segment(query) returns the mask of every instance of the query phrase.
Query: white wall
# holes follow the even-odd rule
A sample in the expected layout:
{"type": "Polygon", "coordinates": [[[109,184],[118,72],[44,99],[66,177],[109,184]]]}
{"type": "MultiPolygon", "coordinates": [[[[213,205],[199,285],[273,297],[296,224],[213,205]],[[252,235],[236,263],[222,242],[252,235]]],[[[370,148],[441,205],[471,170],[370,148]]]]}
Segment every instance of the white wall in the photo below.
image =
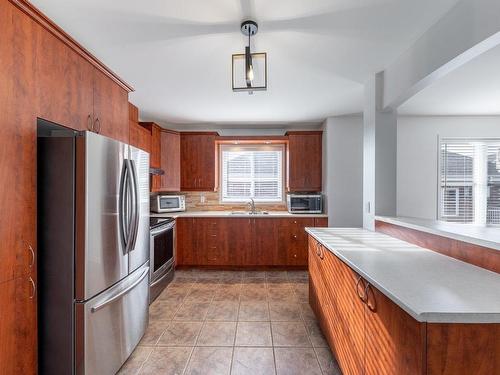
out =
{"type": "Polygon", "coordinates": [[[438,137],[500,137],[500,117],[478,116],[445,116],[439,117],[407,116],[400,116],[398,120],[397,149],[397,216],[405,216],[430,219],[437,219],[438,179],[438,137]]]}
{"type": "Polygon", "coordinates": [[[363,118],[360,114],[356,116],[332,117],[327,119],[324,124],[323,132],[323,186],[325,197],[325,205],[329,218],[329,227],[361,227],[363,223],[362,203],[363,197],[363,118]]]}

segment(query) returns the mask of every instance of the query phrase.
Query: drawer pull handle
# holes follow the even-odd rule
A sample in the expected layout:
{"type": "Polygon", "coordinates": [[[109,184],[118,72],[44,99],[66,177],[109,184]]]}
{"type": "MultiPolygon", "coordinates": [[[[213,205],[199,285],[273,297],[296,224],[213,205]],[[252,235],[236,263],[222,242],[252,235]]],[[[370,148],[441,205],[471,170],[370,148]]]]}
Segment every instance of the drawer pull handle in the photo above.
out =
{"type": "Polygon", "coordinates": [[[29,299],[34,299],[34,298],[36,294],[36,286],[34,281],[31,276],[29,279],[29,280],[31,284],[32,288],[32,293],[29,297],[29,299]]]}
{"type": "Polygon", "coordinates": [[[322,261],[324,258],[324,248],[322,244],[320,244],[320,252],[319,256],[322,261]]]}
{"type": "Polygon", "coordinates": [[[35,262],[35,255],[33,247],[30,245],[28,245],[29,251],[30,249],[31,257],[31,262],[29,267],[32,268],[34,266],[35,262]]]}
{"type": "MultiPolygon", "coordinates": [[[[368,294],[371,290],[371,286],[368,282],[365,288],[366,302],[366,304],[370,311],[375,312],[376,310],[376,303],[374,297],[373,299],[373,303],[370,303],[370,299],[368,294]]],[[[373,295],[373,292],[372,293],[373,295]]]]}
{"type": "MultiPolygon", "coordinates": [[[[359,276],[356,283],[355,290],[356,288],[356,293],[360,299],[363,303],[366,303],[367,297],[366,290],[366,286],[364,289],[364,294],[362,295],[360,295],[359,290],[359,286],[362,280],[362,278],[363,277],[359,276]]],[[[363,288],[362,289],[363,291],[363,288]]]]}
{"type": "Polygon", "coordinates": [[[95,118],[97,119],[94,122],[94,126],[93,130],[97,133],[99,134],[101,131],[101,124],[99,118],[95,118]]]}
{"type": "Polygon", "coordinates": [[[94,129],[93,130],[93,125],[90,113],[87,118],[87,126],[88,130],[93,131],[94,129]]]}

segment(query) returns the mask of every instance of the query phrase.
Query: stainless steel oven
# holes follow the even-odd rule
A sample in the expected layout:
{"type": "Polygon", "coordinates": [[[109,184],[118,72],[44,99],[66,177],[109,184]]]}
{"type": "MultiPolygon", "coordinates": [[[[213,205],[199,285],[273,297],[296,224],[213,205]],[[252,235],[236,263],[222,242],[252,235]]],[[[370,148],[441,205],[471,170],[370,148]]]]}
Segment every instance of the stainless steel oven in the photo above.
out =
{"type": "Polygon", "coordinates": [[[172,279],[174,275],[175,257],[175,219],[171,218],[152,218],[150,220],[150,302],[154,301],[172,279]]]}
{"type": "Polygon", "coordinates": [[[321,194],[287,194],[287,201],[288,211],[291,213],[303,214],[308,213],[322,213],[323,209],[323,198],[321,194]]]}

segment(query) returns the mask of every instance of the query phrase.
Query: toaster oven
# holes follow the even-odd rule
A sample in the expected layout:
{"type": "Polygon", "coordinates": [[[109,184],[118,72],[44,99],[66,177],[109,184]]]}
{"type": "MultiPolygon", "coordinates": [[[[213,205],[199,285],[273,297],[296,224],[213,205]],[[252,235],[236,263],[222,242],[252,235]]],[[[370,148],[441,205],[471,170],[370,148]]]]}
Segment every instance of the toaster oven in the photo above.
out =
{"type": "Polygon", "coordinates": [[[303,194],[287,194],[287,203],[288,211],[291,213],[303,214],[308,213],[322,213],[323,209],[323,196],[320,194],[311,194],[307,195],[303,194]]]}
{"type": "Polygon", "coordinates": [[[158,195],[151,198],[150,203],[151,201],[151,211],[158,213],[165,213],[172,212],[185,211],[185,195],[158,195]]]}

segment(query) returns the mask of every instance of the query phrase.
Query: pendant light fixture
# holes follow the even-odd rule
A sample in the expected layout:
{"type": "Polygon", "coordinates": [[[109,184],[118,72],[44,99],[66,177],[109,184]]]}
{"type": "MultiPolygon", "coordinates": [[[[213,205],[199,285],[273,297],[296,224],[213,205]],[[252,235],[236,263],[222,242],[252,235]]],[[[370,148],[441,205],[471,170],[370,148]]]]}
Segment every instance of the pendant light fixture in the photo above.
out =
{"type": "Polygon", "coordinates": [[[255,91],[260,91],[267,90],[267,53],[251,53],[251,37],[256,35],[258,30],[258,25],[255,21],[247,20],[242,23],[240,27],[242,34],[248,37],[248,44],[245,48],[245,54],[232,54],[232,85],[233,91],[246,91],[251,94],[255,91]]]}

